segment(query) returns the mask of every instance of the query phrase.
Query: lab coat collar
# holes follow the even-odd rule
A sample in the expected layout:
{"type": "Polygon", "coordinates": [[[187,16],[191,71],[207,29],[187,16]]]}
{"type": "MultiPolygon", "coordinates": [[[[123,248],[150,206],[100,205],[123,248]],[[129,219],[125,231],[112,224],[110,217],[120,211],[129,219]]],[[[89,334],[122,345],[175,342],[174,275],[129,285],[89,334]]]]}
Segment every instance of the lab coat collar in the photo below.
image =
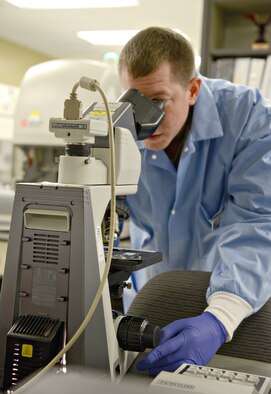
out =
{"type": "Polygon", "coordinates": [[[192,142],[220,137],[224,134],[216,105],[213,94],[208,86],[208,79],[200,76],[202,83],[200,89],[199,95],[196,102],[194,106],[194,111],[192,120],[191,131],[189,140],[192,142]]]}

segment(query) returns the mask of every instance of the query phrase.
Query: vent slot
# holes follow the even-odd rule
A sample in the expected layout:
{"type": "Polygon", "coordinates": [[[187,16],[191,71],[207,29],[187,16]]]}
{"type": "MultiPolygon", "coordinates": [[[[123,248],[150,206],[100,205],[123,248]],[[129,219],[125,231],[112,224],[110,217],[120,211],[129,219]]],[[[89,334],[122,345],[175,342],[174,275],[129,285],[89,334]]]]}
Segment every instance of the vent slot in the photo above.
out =
{"type": "Polygon", "coordinates": [[[39,316],[24,316],[18,321],[16,325],[13,329],[13,333],[17,334],[26,335],[30,335],[42,337],[48,337],[51,333],[56,324],[57,324],[58,320],[53,319],[39,316]]]}
{"type": "Polygon", "coordinates": [[[59,247],[60,241],[59,236],[55,235],[35,233],[33,240],[33,263],[57,264],[58,264],[59,260],[59,247]]]}

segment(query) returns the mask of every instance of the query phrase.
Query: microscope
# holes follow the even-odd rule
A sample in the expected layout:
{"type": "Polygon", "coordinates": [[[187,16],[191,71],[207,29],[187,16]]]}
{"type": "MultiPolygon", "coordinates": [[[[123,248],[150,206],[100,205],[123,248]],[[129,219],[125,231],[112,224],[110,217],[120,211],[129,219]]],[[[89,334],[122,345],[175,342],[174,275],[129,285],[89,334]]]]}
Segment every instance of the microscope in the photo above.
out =
{"type": "Polygon", "coordinates": [[[150,100],[134,89],[127,90],[116,102],[108,103],[97,81],[83,77],[74,85],[70,98],[65,101],[64,118],[51,118],[49,128],[54,135],[65,142],[65,154],[59,157],[58,183],[18,183],[16,187],[5,268],[0,298],[0,389],[16,388],[20,381],[47,364],[63,350],[68,342],[77,335],[76,340],[60,361],[72,365],[102,369],[110,374],[112,381],[119,381],[125,374],[139,352],[159,344],[159,329],[143,318],[122,315],[112,310],[111,297],[120,296],[132,271],[140,269],[160,261],[162,257],[160,252],[129,250],[112,247],[113,238],[119,235],[118,221],[111,211],[114,206],[120,221],[128,214],[123,201],[125,195],[136,193],[141,160],[136,140],[147,138],[157,129],[163,118],[164,113],[160,103],[150,100]],[[105,101],[92,103],[82,114],[82,106],[75,93],[78,87],[99,91],[105,101]],[[104,278],[104,284],[90,320],[78,336],[78,330],[91,308],[104,278]],[[110,153],[110,125],[114,143],[114,164],[110,153]],[[105,256],[112,256],[109,274],[104,276],[107,264],[105,256]],[[111,197],[113,181],[117,198],[116,210],[111,197]],[[116,169],[113,179],[112,165],[116,169]]]}

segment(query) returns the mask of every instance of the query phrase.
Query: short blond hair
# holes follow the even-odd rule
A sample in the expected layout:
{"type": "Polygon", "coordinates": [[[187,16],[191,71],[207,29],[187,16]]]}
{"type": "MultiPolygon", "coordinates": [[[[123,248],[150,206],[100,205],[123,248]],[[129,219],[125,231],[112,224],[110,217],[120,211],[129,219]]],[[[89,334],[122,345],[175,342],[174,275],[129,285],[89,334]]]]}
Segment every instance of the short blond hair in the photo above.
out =
{"type": "Polygon", "coordinates": [[[134,78],[145,76],[154,71],[159,67],[162,62],[167,61],[171,66],[172,73],[183,86],[187,86],[189,82],[195,75],[195,59],[192,46],[186,38],[170,29],[159,27],[149,27],[139,32],[131,39],[128,42],[121,51],[119,62],[119,72],[121,73],[122,69],[126,68],[129,74],[134,78]]]}

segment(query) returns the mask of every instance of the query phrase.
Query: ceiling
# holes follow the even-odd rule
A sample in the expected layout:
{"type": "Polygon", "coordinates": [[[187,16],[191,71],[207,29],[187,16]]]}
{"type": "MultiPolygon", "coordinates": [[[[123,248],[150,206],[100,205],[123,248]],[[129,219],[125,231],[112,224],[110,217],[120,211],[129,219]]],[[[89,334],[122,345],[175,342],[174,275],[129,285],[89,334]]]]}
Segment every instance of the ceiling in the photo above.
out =
{"type": "Polygon", "coordinates": [[[203,0],[140,0],[140,7],[101,9],[67,10],[24,10],[11,5],[4,0],[0,0],[0,38],[26,47],[53,58],[86,58],[96,60],[102,60],[104,53],[111,51],[120,52],[121,47],[112,47],[92,45],[76,37],[76,32],[82,30],[140,29],[154,25],[180,29],[189,36],[196,54],[200,53],[203,5],[203,0]]]}

